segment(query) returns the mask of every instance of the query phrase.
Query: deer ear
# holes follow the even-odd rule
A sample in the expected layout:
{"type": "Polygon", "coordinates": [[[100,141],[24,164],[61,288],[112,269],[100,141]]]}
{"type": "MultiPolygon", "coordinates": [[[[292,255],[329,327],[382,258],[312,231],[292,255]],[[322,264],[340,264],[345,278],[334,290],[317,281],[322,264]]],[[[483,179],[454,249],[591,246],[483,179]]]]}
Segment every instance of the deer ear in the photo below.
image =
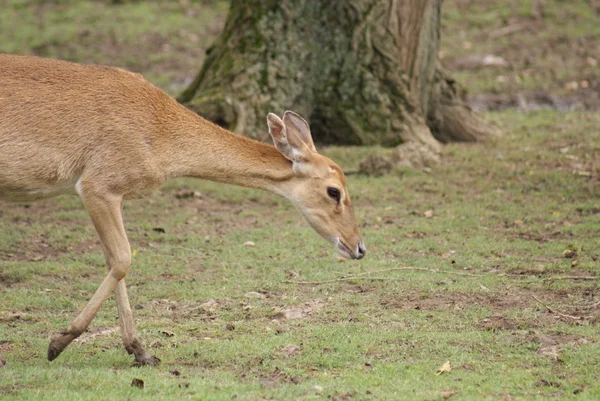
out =
{"type": "Polygon", "coordinates": [[[312,152],[316,152],[316,150],[311,134],[310,128],[308,124],[301,116],[294,112],[289,110],[284,113],[283,120],[284,123],[288,132],[292,131],[299,136],[301,140],[305,143],[312,152]]]}
{"type": "Polygon", "coordinates": [[[294,128],[288,130],[285,123],[278,116],[273,113],[269,113],[267,116],[267,124],[275,147],[288,159],[293,162],[305,162],[310,158],[311,151],[307,145],[303,142],[298,133],[296,133],[294,128]]]}

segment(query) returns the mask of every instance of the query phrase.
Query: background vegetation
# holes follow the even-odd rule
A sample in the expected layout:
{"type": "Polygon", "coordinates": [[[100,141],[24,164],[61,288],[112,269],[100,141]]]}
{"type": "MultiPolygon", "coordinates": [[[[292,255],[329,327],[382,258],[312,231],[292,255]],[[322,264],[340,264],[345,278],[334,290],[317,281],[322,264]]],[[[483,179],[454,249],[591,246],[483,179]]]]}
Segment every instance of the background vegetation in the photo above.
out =
{"type": "MultiPolygon", "coordinates": [[[[173,180],[152,197],[125,204],[126,225],[135,256],[128,282],[138,328],[147,347],[164,362],[160,367],[134,369],[120,343],[114,300],[107,301],[88,331],[52,364],[44,358],[49,337],[64,327],[95,291],[106,272],[99,242],[79,199],[69,196],[26,205],[0,204],[0,354],[7,365],[0,367],[0,396],[6,400],[187,399],[198,400],[329,399],[333,400],[534,399],[600,399],[599,296],[598,273],[600,214],[600,116],[598,104],[600,45],[597,1],[522,1],[447,0],[443,20],[442,59],[471,94],[475,107],[489,111],[485,116],[503,129],[504,135],[485,144],[445,146],[440,165],[423,171],[401,170],[381,178],[349,174],[349,188],[370,253],[361,262],[340,261],[286,202],[267,193],[193,180],[173,180]],[[143,382],[143,389],[131,385],[135,378],[143,382]]],[[[8,1],[0,9],[0,51],[115,65],[138,71],[171,94],[177,95],[192,77],[223,22],[227,7],[224,2],[8,1]]],[[[386,154],[386,149],[329,147],[322,150],[349,172],[357,171],[359,159],[374,150],[386,154]]]]}

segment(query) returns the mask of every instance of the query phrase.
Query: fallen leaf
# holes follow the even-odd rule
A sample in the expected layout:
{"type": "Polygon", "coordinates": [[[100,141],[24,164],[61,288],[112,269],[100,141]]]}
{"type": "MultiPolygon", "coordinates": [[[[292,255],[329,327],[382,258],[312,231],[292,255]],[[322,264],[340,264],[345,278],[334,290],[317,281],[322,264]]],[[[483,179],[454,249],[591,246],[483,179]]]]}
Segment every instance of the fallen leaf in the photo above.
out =
{"type": "Polygon", "coordinates": [[[443,365],[438,368],[436,372],[436,375],[441,375],[442,373],[446,373],[451,371],[451,368],[450,361],[446,361],[443,365]]]}
{"type": "Polygon", "coordinates": [[[262,299],[266,297],[262,294],[258,292],[253,291],[245,294],[243,295],[247,298],[253,298],[262,299]]]}

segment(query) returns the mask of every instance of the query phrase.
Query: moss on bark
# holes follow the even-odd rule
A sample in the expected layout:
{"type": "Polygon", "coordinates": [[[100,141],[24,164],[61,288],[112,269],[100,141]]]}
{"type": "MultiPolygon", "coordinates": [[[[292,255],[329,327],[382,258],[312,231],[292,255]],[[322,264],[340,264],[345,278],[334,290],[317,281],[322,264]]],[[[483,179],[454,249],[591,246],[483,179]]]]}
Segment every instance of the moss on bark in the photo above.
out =
{"type": "Polygon", "coordinates": [[[269,111],[280,113],[287,108],[302,114],[310,123],[313,136],[318,142],[356,144],[377,144],[392,146],[408,142],[421,143],[420,148],[437,152],[439,145],[427,124],[432,124],[438,137],[447,138],[443,132],[448,123],[446,101],[449,88],[437,65],[441,0],[232,0],[228,18],[221,36],[208,52],[206,61],[195,80],[179,99],[200,114],[241,134],[261,140],[268,138],[264,118],[269,111]]]}

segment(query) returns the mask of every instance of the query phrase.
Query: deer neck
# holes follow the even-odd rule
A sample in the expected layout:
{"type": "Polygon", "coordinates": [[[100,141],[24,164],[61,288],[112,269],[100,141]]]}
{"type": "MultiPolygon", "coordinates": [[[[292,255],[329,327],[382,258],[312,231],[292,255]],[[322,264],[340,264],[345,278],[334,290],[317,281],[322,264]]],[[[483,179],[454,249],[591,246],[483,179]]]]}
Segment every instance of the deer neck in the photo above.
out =
{"type": "Polygon", "coordinates": [[[193,114],[191,118],[193,123],[183,124],[173,130],[173,123],[169,124],[171,132],[167,135],[168,143],[166,155],[163,165],[169,178],[186,176],[199,178],[241,186],[266,190],[285,197],[289,194],[294,176],[291,162],[287,159],[273,146],[232,133],[193,114]]]}

